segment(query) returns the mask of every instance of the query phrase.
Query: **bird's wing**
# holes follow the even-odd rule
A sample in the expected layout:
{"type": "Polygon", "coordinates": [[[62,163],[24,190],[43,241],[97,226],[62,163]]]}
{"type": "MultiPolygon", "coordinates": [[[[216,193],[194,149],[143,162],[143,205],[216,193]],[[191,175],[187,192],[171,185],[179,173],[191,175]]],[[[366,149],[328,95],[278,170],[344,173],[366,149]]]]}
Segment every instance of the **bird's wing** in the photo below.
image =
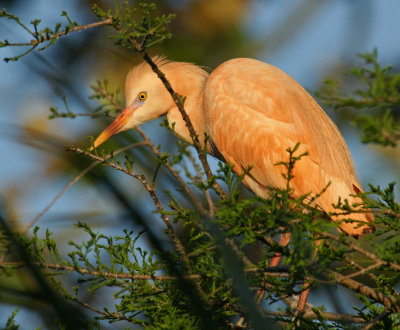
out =
{"type": "Polygon", "coordinates": [[[331,181],[331,185],[318,204],[326,211],[330,211],[332,203],[337,202],[339,195],[345,198],[361,189],[354,172],[350,154],[343,138],[337,128],[312,97],[294,80],[276,67],[251,59],[235,59],[224,63],[213,72],[208,79],[205,89],[203,102],[206,114],[208,133],[225,160],[233,164],[238,173],[251,166],[250,176],[244,181],[257,195],[266,196],[268,192],[267,187],[284,187],[286,183],[282,175],[284,168],[275,164],[288,160],[287,148],[293,148],[297,142],[301,143],[299,153],[306,151],[310,154],[296,163],[292,183],[296,195],[302,195],[310,192],[318,193],[331,181]]]}

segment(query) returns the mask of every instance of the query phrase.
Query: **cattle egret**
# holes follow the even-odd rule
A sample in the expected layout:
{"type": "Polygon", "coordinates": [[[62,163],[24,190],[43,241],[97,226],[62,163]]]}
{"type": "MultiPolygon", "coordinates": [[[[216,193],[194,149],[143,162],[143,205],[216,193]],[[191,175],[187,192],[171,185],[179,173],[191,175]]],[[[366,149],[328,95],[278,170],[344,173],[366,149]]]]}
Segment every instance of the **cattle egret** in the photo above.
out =
{"type": "MultiPolygon", "coordinates": [[[[284,169],[276,163],[288,160],[287,148],[292,147],[300,141],[299,152],[308,152],[308,156],[302,157],[295,165],[291,183],[295,198],[311,192],[319,193],[330,183],[329,187],[314,203],[327,213],[336,211],[332,204],[337,203],[339,197],[353,203],[362,201],[356,195],[362,191],[353,167],[350,153],[339,130],[313,98],[291,77],[276,67],[253,59],[241,58],[226,61],[209,74],[199,67],[188,63],[169,61],[162,57],[156,57],[152,59],[169,80],[175,92],[186,97],[184,106],[202,145],[207,141],[210,153],[222,160],[231,163],[238,174],[242,174],[245,169],[252,168],[242,181],[252,192],[261,197],[268,198],[269,188],[285,188],[286,182],[282,175],[284,169]]],[[[192,140],[183,118],[171,96],[161,81],[148,64],[145,62],[134,67],[127,75],[125,91],[126,95],[126,109],[98,136],[93,145],[97,147],[113,135],[137,126],[166,114],[170,126],[177,137],[191,144],[192,140]]],[[[340,222],[340,229],[350,235],[357,236],[373,231],[373,226],[366,224],[374,221],[371,213],[357,213],[350,217],[359,222],[340,222]]],[[[281,244],[288,243],[291,234],[287,233],[281,236],[281,244]]],[[[333,216],[332,221],[341,221],[349,216],[333,216]]],[[[275,266],[280,259],[275,257],[272,262],[275,266]]]]}
{"type": "MultiPolygon", "coordinates": [[[[240,175],[244,169],[251,167],[250,173],[244,177],[243,183],[258,196],[268,198],[269,187],[284,188],[286,183],[282,175],[282,168],[274,164],[288,159],[286,149],[300,142],[300,151],[307,151],[309,155],[296,163],[292,185],[296,197],[312,192],[319,193],[330,183],[329,188],[317,199],[316,204],[325,212],[336,212],[332,204],[337,202],[339,196],[351,203],[362,201],[357,197],[351,196],[363,192],[353,169],[350,153],[342,136],[337,128],[313,98],[292,78],[274,66],[252,59],[244,58],[232,59],[220,65],[209,75],[201,68],[193,64],[169,61],[161,57],[155,57],[154,61],[170,82],[175,92],[186,97],[185,108],[204,148],[205,134],[208,134],[208,150],[215,156],[234,165],[234,170],[240,175]]],[[[100,135],[93,144],[96,148],[114,134],[130,129],[166,114],[170,126],[179,138],[191,144],[192,140],[185,123],[170,94],[148,64],[144,62],[134,67],[128,74],[126,81],[126,108],[100,135]]],[[[342,222],[339,228],[355,237],[372,231],[372,226],[358,223],[342,222]]],[[[374,222],[371,213],[352,214],[352,219],[362,222],[374,222]]],[[[333,221],[340,221],[342,217],[334,216],[333,221]]]]}

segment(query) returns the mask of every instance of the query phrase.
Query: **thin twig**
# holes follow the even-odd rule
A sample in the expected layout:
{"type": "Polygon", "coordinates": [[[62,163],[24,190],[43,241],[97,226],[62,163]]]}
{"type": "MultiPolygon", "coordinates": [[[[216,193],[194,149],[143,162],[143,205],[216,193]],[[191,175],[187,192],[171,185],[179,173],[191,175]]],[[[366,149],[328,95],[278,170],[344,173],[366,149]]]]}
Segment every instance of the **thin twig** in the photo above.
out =
{"type": "MultiPolygon", "coordinates": [[[[377,291],[372,288],[353,279],[332,270],[328,270],[328,274],[334,275],[334,282],[342,285],[348,288],[354,292],[360,293],[382,304],[386,307],[391,310],[395,310],[396,312],[400,312],[400,305],[398,301],[392,297],[389,297],[382,293],[377,291]]],[[[382,260],[375,255],[369,252],[364,250],[353,244],[346,242],[345,243],[336,236],[329,233],[319,233],[320,236],[330,238],[345,244],[351,248],[367,256],[373,260],[377,262],[381,262],[386,265],[391,264],[382,260]]],[[[268,237],[264,237],[265,242],[268,244],[273,244],[275,243],[272,239],[268,237]]]]}
{"type": "MultiPolygon", "coordinates": [[[[68,182],[68,183],[51,201],[25,228],[22,232],[22,234],[26,234],[29,229],[51,208],[54,204],[72,185],[78,181],[87,173],[96,166],[102,162],[100,161],[95,161],[68,182]]],[[[116,155],[127,150],[148,144],[147,140],[142,142],[135,143],[119,149],[115,151],[114,155],[116,155]]],[[[111,157],[106,155],[105,160],[107,160],[111,157]]]]}
{"type": "MultiPolygon", "coordinates": [[[[191,161],[195,169],[200,181],[203,185],[205,185],[204,178],[203,180],[203,175],[200,168],[198,164],[191,153],[189,151],[188,156],[189,160],[191,161]]],[[[209,214],[211,218],[214,216],[215,210],[215,206],[208,190],[204,190],[204,192],[207,202],[209,206],[209,214]]],[[[192,179],[194,180],[194,176],[192,179]]]]}
{"type": "MultiPolygon", "coordinates": [[[[75,183],[80,180],[83,176],[100,163],[100,161],[96,161],[90,165],[69,181],[67,185],[59,192],[41,212],[26,226],[22,232],[25,235],[28,231],[44,214],[48,212],[48,211],[65,192],[75,183]]],[[[127,150],[134,148],[139,146],[148,144],[150,142],[144,141],[142,142],[135,143],[119,149],[115,151],[114,155],[116,155],[127,150]]],[[[0,258],[0,262],[3,262],[10,251],[6,251],[0,258]]],[[[110,156],[106,156],[106,160],[108,160],[110,156]]]]}
{"type": "Polygon", "coordinates": [[[381,266],[385,264],[382,262],[378,262],[376,263],[375,263],[354,273],[347,275],[346,274],[343,278],[344,280],[356,277],[362,275],[363,275],[368,272],[381,266]]]}
{"type": "MultiPolygon", "coordinates": [[[[374,273],[370,272],[365,273],[365,271],[362,270],[366,269],[360,265],[350,258],[345,255],[343,255],[342,260],[343,260],[350,265],[360,271],[363,271],[363,273],[371,279],[375,281],[377,280],[377,276],[374,273]]],[[[386,288],[390,291],[392,295],[398,297],[400,296],[399,292],[397,292],[395,288],[390,286],[386,286],[386,288]]],[[[330,242],[326,241],[325,240],[325,244],[329,247],[334,249],[335,248],[330,242]]],[[[358,273],[359,272],[344,276],[349,278],[353,277],[356,275],[361,275],[356,273],[358,273]]]]}
{"type": "Polygon", "coordinates": [[[98,161],[97,164],[103,163],[120,171],[132,177],[141,182],[146,190],[150,195],[157,209],[160,213],[161,217],[167,228],[173,240],[176,245],[178,252],[183,258],[185,262],[189,262],[185,253],[184,248],[178,237],[176,235],[173,227],[155,191],[154,186],[149,184],[146,179],[144,175],[140,175],[122,167],[114,162],[108,162],[108,158],[103,158],[81,149],[76,147],[69,147],[66,151],[72,151],[82,155],[88,156],[88,157],[98,161]]]}
{"type": "MultiPolygon", "coordinates": [[[[353,260],[345,255],[343,255],[342,260],[343,260],[351,266],[359,270],[363,270],[365,268],[363,267],[353,260]]],[[[372,272],[368,272],[370,273],[365,274],[373,280],[376,280],[377,277],[372,272]]],[[[326,240],[325,243],[329,248],[334,249],[335,249],[334,245],[330,243],[330,242],[326,240]]]]}
{"type": "Polygon", "coordinates": [[[92,89],[97,92],[99,93],[110,102],[110,104],[114,106],[115,108],[116,109],[121,112],[123,109],[123,108],[110,94],[107,90],[101,87],[97,86],[92,86],[92,89]]]}
{"type": "Polygon", "coordinates": [[[384,311],[384,312],[378,315],[372,320],[363,327],[362,330],[367,330],[372,328],[376,325],[385,317],[391,313],[388,311],[384,311]]]}
{"type": "MultiPolygon", "coordinates": [[[[47,263],[33,262],[34,265],[45,268],[52,269],[59,271],[74,271],[84,275],[90,275],[108,278],[124,279],[137,280],[147,280],[168,281],[172,281],[179,280],[178,276],[162,275],[148,275],[142,274],[120,273],[115,273],[89,270],[85,268],[81,267],[76,267],[67,265],[47,263]]],[[[282,267],[271,267],[266,271],[262,274],[266,276],[285,277],[289,277],[288,273],[282,271],[282,267]]],[[[0,267],[21,267],[25,266],[25,263],[21,261],[13,261],[11,262],[1,262],[0,267]]],[[[189,279],[200,279],[209,277],[218,276],[219,275],[188,274],[183,276],[184,278],[189,279]]],[[[255,273],[259,271],[258,269],[254,268],[244,269],[244,272],[249,273],[255,273]]]]}
{"type": "MultiPolygon", "coordinates": [[[[195,195],[193,193],[188,186],[173,167],[167,162],[162,165],[167,168],[167,169],[177,181],[181,186],[184,192],[199,212],[201,215],[206,216],[207,212],[199,202],[195,195]]],[[[92,88],[105,97],[118,111],[122,111],[123,109],[119,103],[114,100],[111,96],[105,89],[96,86],[92,88]]],[[[144,141],[148,142],[148,145],[152,151],[156,156],[161,156],[161,152],[154,145],[151,141],[149,137],[145,134],[143,130],[136,126],[135,130],[140,134],[144,141]]]]}
{"type": "MultiPolygon", "coordinates": [[[[342,321],[361,324],[359,323],[365,323],[364,319],[356,315],[352,314],[342,314],[338,313],[322,312],[322,311],[318,313],[319,314],[326,320],[333,321],[342,321]]],[[[291,318],[287,321],[290,322],[292,319],[293,315],[290,314],[286,312],[285,312],[264,311],[268,315],[280,317],[287,317],[291,318]]],[[[310,310],[305,312],[302,316],[303,318],[308,319],[318,319],[319,317],[314,311],[310,310]]]]}
{"type": "Polygon", "coordinates": [[[221,187],[216,181],[212,173],[207,160],[205,151],[202,148],[197,134],[190,119],[185,110],[180,97],[173,89],[170,83],[164,74],[153,61],[147,53],[141,46],[133,37],[128,39],[135,48],[142,56],[163,83],[165,87],[172,97],[176,105],[182,116],[189,131],[193,144],[198,154],[203,167],[207,177],[212,187],[216,192],[222,199],[227,199],[227,196],[221,187]]]}
{"type": "Polygon", "coordinates": [[[325,232],[322,232],[318,235],[332,239],[347,246],[351,249],[362,254],[372,260],[376,263],[380,263],[381,265],[385,265],[397,271],[399,271],[400,269],[400,265],[380,259],[379,257],[374,254],[363,249],[356,245],[349,242],[345,239],[339,237],[333,234],[325,232]]]}
{"type": "MultiPolygon", "coordinates": [[[[98,309],[92,306],[87,303],[82,301],[76,297],[75,297],[70,294],[65,292],[65,290],[64,289],[64,294],[71,300],[92,311],[104,316],[109,317],[113,317],[113,318],[122,320],[131,321],[131,319],[119,313],[115,312],[105,312],[98,309]]],[[[144,322],[143,325],[145,324],[144,322]]]]}
{"type": "MultiPolygon", "coordinates": [[[[181,260],[182,261],[186,271],[189,274],[193,273],[190,263],[189,259],[186,254],[184,247],[178,236],[177,236],[168,216],[165,211],[163,206],[157,195],[155,190],[154,185],[150,185],[147,181],[144,175],[140,175],[136,174],[129,170],[113,162],[107,162],[106,159],[90,153],[75,147],[71,147],[66,149],[89,157],[116,169],[132,177],[141,182],[145,189],[150,195],[157,209],[161,216],[161,218],[166,226],[181,260]]],[[[197,280],[192,282],[200,294],[204,298],[205,294],[197,280]]]]}
{"type": "Polygon", "coordinates": [[[28,43],[7,43],[7,46],[33,46],[33,48],[36,48],[39,44],[56,39],[57,39],[62,36],[66,35],[71,32],[79,31],[97,27],[104,25],[109,25],[113,23],[113,18],[111,17],[102,21],[92,23],[85,25],[80,25],[68,30],[67,29],[55,34],[46,36],[47,37],[40,37],[37,39],[33,39],[28,43]]]}
{"type": "MultiPolygon", "coordinates": [[[[173,176],[181,186],[188,197],[192,203],[202,216],[209,216],[208,212],[207,212],[201,204],[185,182],[176,170],[167,162],[163,164],[173,176]]],[[[161,154],[159,150],[152,144],[150,139],[147,136],[140,128],[136,128],[137,132],[141,135],[144,140],[150,142],[149,146],[154,154],[157,156],[161,156],[161,154]]]]}
{"type": "Polygon", "coordinates": [[[389,309],[396,312],[400,312],[400,306],[399,302],[395,299],[391,297],[389,297],[382,293],[366,285],[349,278],[346,279],[345,276],[339,273],[332,270],[327,271],[336,277],[336,283],[340,284],[348,288],[354,292],[360,293],[367,297],[368,297],[382,304],[389,309]]]}
{"type": "MultiPolygon", "coordinates": [[[[343,260],[344,260],[351,265],[360,270],[361,270],[364,268],[349,258],[345,256],[344,255],[343,260]]],[[[386,285],[384,286],[390,291],[393,296],[400,297],[399,291],[398,293],[394,287],[386,285]]],[[[372,272],[368,272],[366,275],[370,278],[375,281],[377,280],[377,276],[373,273],[372,272]]]]}

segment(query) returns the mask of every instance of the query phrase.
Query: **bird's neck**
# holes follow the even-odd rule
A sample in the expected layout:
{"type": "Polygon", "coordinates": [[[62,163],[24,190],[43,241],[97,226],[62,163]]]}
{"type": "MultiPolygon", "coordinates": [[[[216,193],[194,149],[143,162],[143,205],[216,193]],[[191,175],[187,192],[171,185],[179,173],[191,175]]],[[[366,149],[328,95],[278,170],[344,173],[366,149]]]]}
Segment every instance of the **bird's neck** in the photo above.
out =
{"type": "MultiPolygon", "coordinates": [[[[206,124],[203,111],[202,110],[202,96],[188,96],[185,101],[184,106],[185,111],[189,117],[192,125],[194,129],[198,135],[202,147],[204,147],[205,134],[206,130],[206,124]]],[[[174,107],[170,109],[167,115],[168,122],[171,129],[176,136],[192,145],[193,143],[189,131],[185,122],[178,108],[174,107]]]]}
{"type": "MultiPolygon", "coordinates": [[[[184,63],[190,66],[189,74],[187,68],[181,72],[176,72],[173,81],[171,78],[171,83],[175,91],[186,98],[184,104],[185,111],[189,117],[194,129],[198,135],[201,146],[204,147],[206,127],[206,121],[203,106],[203,96],[204,86],[207,79],[207,75],[200,67],[184,63]]],[[[168,111],[167,116],[168,122],[175,135],[179,138],[191,144],[193,144],[188,128],[179,110],[175,105],[168,111]]]]}

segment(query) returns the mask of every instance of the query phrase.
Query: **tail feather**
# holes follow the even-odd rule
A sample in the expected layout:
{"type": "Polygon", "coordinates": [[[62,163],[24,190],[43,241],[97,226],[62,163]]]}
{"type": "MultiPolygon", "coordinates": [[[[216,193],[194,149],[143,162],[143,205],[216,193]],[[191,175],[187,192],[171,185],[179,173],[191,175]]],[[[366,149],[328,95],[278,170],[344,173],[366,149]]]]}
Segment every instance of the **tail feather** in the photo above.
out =
{"type": "MultiPolygon", "coordinates": [[[[331,217],[334,222],[340,222],[339,226],[340,230],[358,239],[358,237],[375,231],[375,227],[373,226],[374,220],[373,214],[371,212],[354,213],[343,215],[335,215],[331,217]],[[345,221],[349,219],[355,221],[345,221]]],[[[333,207],[332,201],[337,199],[339,197],[347,199],[350,205],[363,202],[360,198],[354,195],[361,193],[363,190],[356,185],[352,183],[352,191],[347,185],[343,184],[333,184],[327,192],[327,196],[322,196],[320,207],[326,212],[338,213],[339,210],[333,207]]]]}
{"type": "Polygon", "coordinates": [[[348,215],[332,216],[332,220],[336,222],[340,222],[339,228],[343,231],[352,236],[356,238],[363,235],[373,232],[375,232],[375,228],[372,224],[374,220],[372,213],[353,213],[348,215]],[[344,221],[347,219],[355,220],[351,222],[344,221]],[[363,223],[369,223],[367,224],[361,224],[363,223]]]}

